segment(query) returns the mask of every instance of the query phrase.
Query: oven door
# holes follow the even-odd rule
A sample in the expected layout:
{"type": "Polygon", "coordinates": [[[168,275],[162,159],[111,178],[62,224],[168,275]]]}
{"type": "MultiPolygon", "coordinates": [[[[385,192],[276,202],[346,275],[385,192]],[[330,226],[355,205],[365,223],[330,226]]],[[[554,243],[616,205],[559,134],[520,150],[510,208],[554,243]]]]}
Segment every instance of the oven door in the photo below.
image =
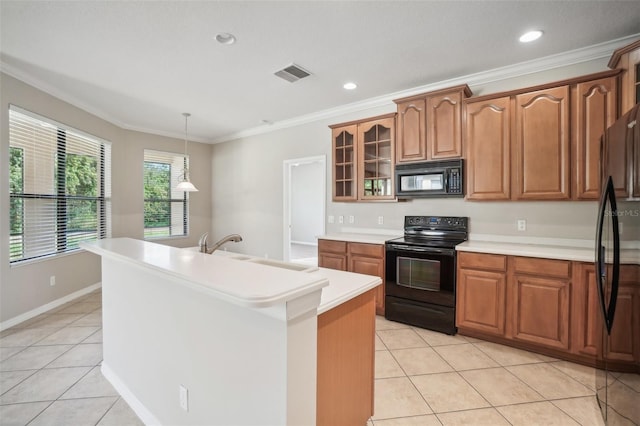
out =
{"type": "Polygon", "coordinates": [[[385,277],[386,295],[416,301],[451,307],[455,307],[455,282],[456,258],[454,249],[445,249],[409,246],[386,243],[386,266],[385,277]]]}

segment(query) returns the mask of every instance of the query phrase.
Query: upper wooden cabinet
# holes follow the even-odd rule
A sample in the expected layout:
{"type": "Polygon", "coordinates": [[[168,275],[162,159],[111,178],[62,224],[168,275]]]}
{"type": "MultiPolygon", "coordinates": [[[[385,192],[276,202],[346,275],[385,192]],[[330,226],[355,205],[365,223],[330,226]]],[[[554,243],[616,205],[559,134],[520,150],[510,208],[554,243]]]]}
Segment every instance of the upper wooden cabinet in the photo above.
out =
{"type": "Polygon", "coordinates": [[[613,69],[621,69],[621,89],[620,93],[621,115],[630,110],[635,104],[640,103],[640,40],[616,50],[613,54],[609,62],[608,66],[613,69]]]}
{"type": "Polygon", "coordinates": [[[509,97],[505,97],[477,102],[471,102],[466,105],[465,147],[466,157],[466,170],[467,182],[466,187],[467,199],[476,200],[508,200],[511,196],[511,117],[510,108],[511,102],[509,97]]]}
{"type": "Polygon", "coordinates": [[[460,157],[462,156],[462,100],[472,95],[468,85],[463,85],[454,87],[396,100],[398,115],[397,131],[398,135],[396,150],[396,162],[401,163],[460,157]]]}
{"type": "Polygon", "coordinates": [[[395,199],[394,190],[395,123],[395,114],[388,114],[361,121],[338,124],[330,126],[332,131],[333,171],[333,201],[366,201],[391,200],[395,199]]]}
{"type": "Polygon", "coordinates": [[[394,199],[394,161],[395,117],[391,116],[358,124],[358,199],[364,200],[394,199]]]}
{"type": "MultiPolygon", "coordinates": [[[[597,200],[600,196],[600,140],[606,129],[615,122],[617,115],[616,95],[618,86],[616,77],[609,77],[576,84],[572,89],[572,134],[573,194],[575,199],[584,200],[597,200]]],[[[626,158],[626,152],[619,153],[622,159],[626,158]]],[[[626,165],[622,171],[626,172],[626,165]]],[[[625,181],[624,178],[617,181],[625,181]]]]}
{"type": "Polygon", "coordinates": [[[473,200],[588,200],[598,199],[600,194],[600,138],[606,128],[617,119],[617,77],[620,71],[608,71],[602,73],[531,88],[465,100],[464,123],[466,170],[466,199],[473,200]]]}
{"type": "Polygon", "coordinates": [[[356,149],[357,125],[348,125],[332,129],[333,170],[333,201],[348,201],[357,199],[356,181],[357,177],[356,149]]]}
{"type": "Polygon", "coordinates": [[[569,86],[563,86],[555,88],[516,95],[514,155],[515,164],[514,187],[514,200],[537,199],[570,199],[570,181],[569,98],[569,86]]]}

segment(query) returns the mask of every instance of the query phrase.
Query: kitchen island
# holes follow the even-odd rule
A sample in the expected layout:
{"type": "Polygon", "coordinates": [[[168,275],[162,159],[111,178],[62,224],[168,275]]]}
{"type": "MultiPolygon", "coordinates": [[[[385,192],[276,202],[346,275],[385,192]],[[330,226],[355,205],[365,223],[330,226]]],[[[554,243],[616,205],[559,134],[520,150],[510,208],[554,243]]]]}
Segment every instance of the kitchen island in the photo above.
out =
{"type": "Polygon", "coordinates": [[[374,305],[373,291],[381,282],[377,277],[320,269],[303,273],[281,262],[224,253],[211,255],[127,238],[118,238],[83,244],[83,248],[102,256],[103,332],[103,373],[146,424],[270,425],[353,424],[353,419],[362,424],[373,414],[374,305]],[[337,412],[343,421],[330,417],[337,412]]]}

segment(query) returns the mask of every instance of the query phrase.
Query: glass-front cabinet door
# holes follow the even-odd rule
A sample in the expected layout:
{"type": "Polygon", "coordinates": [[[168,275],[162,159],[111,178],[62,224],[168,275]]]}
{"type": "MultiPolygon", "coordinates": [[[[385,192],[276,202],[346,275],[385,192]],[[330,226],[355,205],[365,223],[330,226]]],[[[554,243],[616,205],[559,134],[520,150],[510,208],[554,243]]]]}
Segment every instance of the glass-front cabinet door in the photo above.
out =
{"type": "Polygon", "coordinates": [[[391,116],[358,124],[358,171],[359,191],[358,198],[362,200],[377,200],[394,199],[394,159],[395,117],[391,116]]]}
{"type": "Polygon", "coordinates": [[[333,167],[333,199],[336,201],[355,201],[357,197],[356,181],[357,177],[356,164],[356,150],[357,124],[332,129],[333,167]]]}

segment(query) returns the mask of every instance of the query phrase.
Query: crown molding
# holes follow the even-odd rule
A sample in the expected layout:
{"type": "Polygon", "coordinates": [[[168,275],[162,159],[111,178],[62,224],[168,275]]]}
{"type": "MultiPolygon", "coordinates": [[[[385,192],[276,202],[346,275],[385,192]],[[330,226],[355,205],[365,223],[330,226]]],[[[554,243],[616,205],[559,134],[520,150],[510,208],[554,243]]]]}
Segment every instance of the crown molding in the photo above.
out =
{"type": "Polygon", "coordinates": [[[297,117],[251,128],[223,136],[214,140],[213,143],[220,143],[257,135],[326,119],[363,111],[374,108],[393,105],[393,99],[402,98],[463,84],[474,85],[483,85],[508,79],[578,64],[609,57],[615,50],[632,42],[640,37],[640,33],[590,46],[490,70],[449,79],[352,103],[297,117]]]}
{"type": "MultiPolygon", "coordinates": [[[[203,143],[220,143],[257,135],[350,114],[366,111],[370,109],[394,105],[392,100],[462,84],[475,85],[482,85],[540,72],[610,57],[614,51],[640,38],[640,32],[629,36],[594,45],[490,70],[453,78],[384,95],[288,119],[243,130],[212,139],[190,137],[191,141],[203,143]]],[[[94,107],[83,102],[66,92],[19,69],[8,64],[0,58],[0,71],[31,86],[85,111],[122,129],[179,139],[184,135],[135,126],[117,119],[103,110],[94,107]]]]}

